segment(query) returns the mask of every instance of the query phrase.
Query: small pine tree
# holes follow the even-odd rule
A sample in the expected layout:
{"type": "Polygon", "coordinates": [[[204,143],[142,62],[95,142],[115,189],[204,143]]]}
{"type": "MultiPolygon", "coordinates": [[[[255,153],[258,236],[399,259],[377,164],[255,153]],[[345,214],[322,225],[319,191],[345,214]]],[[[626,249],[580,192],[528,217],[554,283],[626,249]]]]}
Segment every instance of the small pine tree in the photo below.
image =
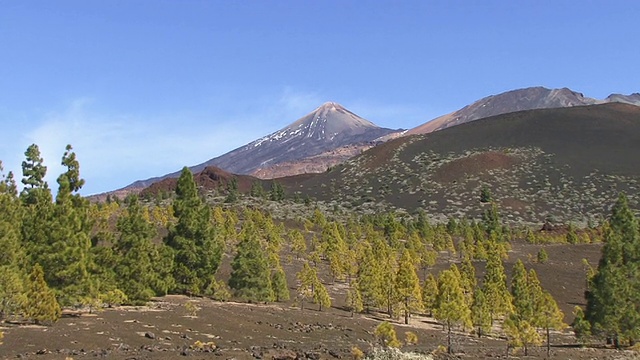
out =
{"type": "Polygon", "coordinates": [[[405,344],[408,345],[416,345],[418,342],[418,337],[415,333],[410,331],[406,331],[405,334],[405,344]]]}
{"type": "Polygon", "coordinates": [[[478,288],[474,291],[473,302],[471,308],[472,323],[476,328],[476,332],[479,338],[483,335],[488,333],[491,329],[491,324],[492,322],[490,309],[491,305],[487,301],[483,288],[478,288]]]}
{"type": "Polygon", "coordinates": [[[591,325],[585,317],[583,309],[579,306],[575,306],[573,312],[574,317],[574,321],[572,322],[571,326],[576,337],[581,344],[584,344],[586,340],[590,336],[591,332],[591,325]]]}
{"type": "Polygon", "coordinates": [[[25,307],[25,316],[33,321],[37,324],[43,324],[50,325],[57,321],[61,316],[61,309],[57,301],[54,293],[47,285],[44,279],[44,274],[41,266],[36,264],[29,276],[27,287],[27,299],[25,307]]]}
{"type": "Polygon", "coordinates": [[[331,307],[331,299],[325,286],[319,281],[317,281],[314,287],[314,293],[313,298],[315,303],[319,305],[319,311],[322,311],[323,307],[331,307]]]}
{"type": "Polygon", "coordinates": [[[430,316],[434,315],[433,312],[436,306],[436,301],[438,293],[438,281],[435,276],[430,272],[425,280],[422,289],[422,297],[424,308],[428,311],[430,316]]]}
{"type": "Polygon", "coordinates": [[[346,305],[348,309],[349,309],[351,313],[352,318],[356,312],[361,312],[364,308],[361,295],[356,282],[349,287],[346,298],[346,305]]]}
{"type": "Polygon", "coordinates": [[[418,277],[416,273],[413,260],[408,249],[405,249],[402,254],[395,280],[395,290],[400,302],[401,309],[404,313],[404,323],[408,325],[410,313],[423,310],[422,295],[418,277]]]}
{"type": "Polygon", "coordinates": [[[548,260],[548,255],[545,249],[543,248],[542,248],[538,251],[537,256],[537,262],[543,264],[547,262],[548,260]]]}
{"type": "Polygon", "coordinates": [[[460,283],[461,280],[458,271],[449,268],[441,273],[438,280],[438,292],[436,309],[435,313],[436,319],[443,322],[447,329],[447,349],[448,353],[452,353],[452,330],[455,325],[459,324],[470,325],[471,319],[471,313],[466,301],[463,289],[460,283]]]}
{"type": "Polygon", "coordinates": [[[397,338],[396,332],[394,326],[390,323],[385,321],[379,324],[376,328],[374,333],[380,345],[386,348],[399,348],[401,345],[400,341],[397,338]]]}
{"type": "Polygon", "coordinates": [[[255,232],[248,230],[240,242],[237,247],[237,253],[232,263],[232,272],[229,281],[230,288],[235,290],[236,295],[251,301],[272,301],[274,296],[271,281],[271,273],[268,260],[263,247],[255,232]]]}
{"type": "Polygon", "coordinates": [[[286,276],[282,267],[278,267],[277,269],[272,272],[271,282],[276,302],[286,301],[290,299],[290,294],[287,282],[286,276]]]}

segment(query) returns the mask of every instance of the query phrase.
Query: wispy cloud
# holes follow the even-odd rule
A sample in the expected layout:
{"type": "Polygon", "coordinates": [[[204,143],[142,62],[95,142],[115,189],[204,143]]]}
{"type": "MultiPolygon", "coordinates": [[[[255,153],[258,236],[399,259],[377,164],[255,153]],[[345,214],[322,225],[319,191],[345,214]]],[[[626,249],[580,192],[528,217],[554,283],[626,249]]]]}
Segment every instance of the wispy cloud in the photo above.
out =
{"type": "MultiPolygon", "coordinates": [[[[72,144],[80,162],[82,176],[87,182],[82,194],[90,194],[112,190],[125,186],[134,181],[162,175],[179,170],[182,166],[199,164],[282,128],[308,113],[326,101],[337,100],[329,98],[318,92],[300,90],[292,87],[287,87],[258,99],[213,99],[206,109],[186,110],[168,114],[127,114],[101,110],[102,106],[98,100],[87,98],[77,98],[56,111],[51,111],[31,120],[30,130],[6,140],[13,149],[9,160],[5,159],[5,168],[16,172],[17,177],[21,177],[20,166],[24,151],[29,144],[35,143],[39,146],[48,169],[47,181],[53,189],[57,188],[56,178],[63,170],[60,161],[66,145],[72,144]],[[215,106],[223,101],[225,106],[215,106]]],[[[412,107],[399,105],[382,106],[362,101],[354,101],[345,104],[348,108],[382,126],[402,123],[397,120],[403,118],[419,123],[415,114],[424,113],[412,107]]]]}
{"type": "MultiPolygon", "coordinates": [[[[47,180],[52,188],[57,188],[56,178],[65,169],[59,164],[67,143],[73,146],[81,165],[81,174],[87,181],[82,193],[89,194],[111,190],[127,185],[133,181],[161,175],[178,170],[185,165],[196,165],[277,130],[317,107],[321,103],[320,96],[314,93],[297,92],[287,87],[279,93],[233,111],[227,108],[222,111],[216,109],[167,114],[146,115],[105,113],[98,110],[97,101],[87,98],[79,98],[69,103],[63,110],[46,113],[33,128],[21,137],[16,147],[23,151],[30,143],[38,144],[48,169],[47,180]]],[[[20,158],[11,160],[11,168],[19,174],[20,158]]]]}

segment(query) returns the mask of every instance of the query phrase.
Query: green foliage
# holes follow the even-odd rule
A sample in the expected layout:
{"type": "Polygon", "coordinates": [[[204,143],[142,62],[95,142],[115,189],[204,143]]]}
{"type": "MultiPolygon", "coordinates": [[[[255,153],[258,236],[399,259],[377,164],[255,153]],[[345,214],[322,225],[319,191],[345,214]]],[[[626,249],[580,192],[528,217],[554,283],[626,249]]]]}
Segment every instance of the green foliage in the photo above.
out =
{"type": "Polygon", "coordinates": [[[346,306],[349,311],[351,311],[352,318],[356,312],[361,312],[364,308],[364,306],[357,282],[351,284],[347,292],[346,301],[346,306]]]}
{"type": "Polygon", "coordinates": [[[572,322],[571,326],[576,337],[583,345],[586,340],[591,334],[591,326],[590,322],[586,318],[583,309],[579,306],[575,306],[573,312],[574,317],[574,321],[572,322]]]}
{"type": "Polygon", "coordinates": [[[547,262],[548,260],[548,255],[545,249],[543,248],[542,248],[538,251],[537,256],[537,262],[543,264],[547,262]]]}
{"type": "MultiPolygon", "coordinates": [[[[38,237],[37,242],[33,244],[33,250],[34,261],[40,264],[45,270],[45,278],[48,284],[58,294],[60,302],[64,305],[75,305],[81,303],[87,297],[96,298],[98,294],[97,284],[90,271],[93,266],[91,243],[92,220],[89,216],[89,202],[77,193],[85,182],[80,178],[79,165],[71,146],[67,144],[66,151],[62,158],[62,165],[68,169],[56,179],[59,185],[54,207],[49,215],[51,220],[48,225],[40,223],[40,226],[47,226],[47,234],[45,238],[38,237]]],[[[38,207],[36,204],[36,215],[38,207]]],[[[45,208],[43,203],[41,208],[45,208]]]]}
{"type": "Polygon", "coordinates": [[[406,345],[416,345],[418,342],[418,337],[415,333],[410,331],[406,331],[405,334],[405,341],[404,341],[406,345]]]}
{"type": "Polygon", "coordinates": [[[507,288],[506,277],[502,260],[499,252],[493,248],[489,251],[483,282],[483,291],[486,297],[488,303],[492,305],[490,310],[492,322],[498,317],[509,313],[511,309],[511,297],[507,288]]]}
{"type": "Polygon", "coordinates": [[[486,186],[484,186],[481,188],[480,197],[480,202],[485,203],[491,202],[492,201],[492,197],[490,189],[486,186]]]}
{"type": "Polygon", "coordinates": [[[397,338],[396,332],[394,326],[390,323],[385,321],[379,324],[376,328],[374,332],[376,338],[380,345],[386,348],[390,347],[393,348],[399,348],[401,345],[400,341],[397,338]]]}
{"type": "Polygon", "coordinates": [[[438,279],[438,295],[436,301],[435,318],[444,323],[447,329],[448,347],[448,353],[452,352],[451,338],[453,326],[460,325],[471,326],[471,313],[466,300],[463,288],[460,283],[461,281],[459,272],[453,264],[451,269],[445,270],[441,273],[438,279]]]}
{"type": "Polygon", "coordinates": [[[185,311],[187,312],[188,316],[195,317],[196,317],[198,312],[200,309],[193,301],[189,301],[184,304],[185,311]]]}
{"type": "Polygon", "coordinates": [[[431,316],[436,307],[437,303],[436,303],[438,292],[438,281],[435,276],[431,273],[429,273],[424,282],[422,289],[422,296],[424,309],[428,311],[431,316]]]}
{"type": "Polygon", "coordinates": [[[538,312],[535,323],[539,327],[543,328],[546,332],[547,348],[547,356],[550,357],[550,329],[561,330],[567,327],[563,320],[564,319],[564,315],[558,306],[555,300],[550,293],[544,291],[539,304],[537,307],[538,312]]]}
{"type": "Polygon", "coordinates": [[[265,302],[272,301],[274,297],[271,280],[271,271],[267,255],[264,250],[264,245],[259,239],[251,224],[245,230],[242,238],[237,247],[237,253],[232,263],[232,272],[229,281],[230,288],[234,290],[235,295],[251,301],[258,301],[265,302]]]}
{"type": "Polygon", "coordinates": [[[400,308],[404,313],[404,318],[405,324],[408,324],[410,314],[423,310],[422,295],[418,277],[415,270],[414,262],[408,249],[404,249],[399,264],[395,279],[395,291],[400,301],[400,308]]]}
{"type": "Polygon", "coordinates": [[[511,313],[504,319],[503,328],[507,336],[510,347],[517,348],[524,347],[526,357],[528,354],[528,345],[537,345],[541,344],[541,339],[534,326],[527,321],[518,319],[516,314],[511,313]]]}
{"type": "Polygon", "coordinates": [[[58,320],[61,316],[61,308],[57,301],[54,293],[47,285],[44,278],[44,274],[41,266],[36,264],[29,276],[27,286],[27,298],[24,309],[25,316],[29,319],[33,320],[36,324],[50,325],[58,320]]]}
{"type": "Polygon", "coordinates": [[[290,294],[285,273],[281,266],[272,271],[271,282],[276,302],[286,301],[290,299],[290,294]]]}
{"type": "Polygon", "coordinates": [[[608,228],[605,229],[604,239],[605,243],[596,273],[591,279],[587,296],[587,306],[585,314],[591,325],[592,334],[612,339],[618,347],[622,341],[636,342],[640,337],[640,311],[637,306],[640,302],[640,273],[638,269],[640,265],[640,236],[637,219],[629,208],[627,198],[621,193],[613,208],[608,228]]]}
{"type": "Polygon", "coordinates": [[[315,303],[319,305],[319,311],[322,311],[323,307],[325,308],[331,306],[331,299],[325,286],[318,280],[314,286],[313,299],[315,303]]]}
{"type": "Polygon", "coordinates": [[[119,289],[115,289],[107,292],[100,297],[103,303],[107,305],[108,307],[119,306],[126,303],[128,299],[127,295],[119,289]]]}
{"type": "Polygon", "coordinates": [[[224,244],[216,232],[211,221],[211,210],[209,206],[203,203],[198,194],[192,173],[188,168],[184,167],[178,180],[176,191],[176,197],[173,206],[177,220],[176,224],[170,228],[165,241],[166,245],[173,249],[174,259],[173,276],[175,280],[175,291],[179,293],[192,294],[202,294],[212,280],[221,260],[224,244]]]}
{"type": "Polygon", "coordinates": [[[232,177],[230,181],[227,184],[227,197],[225,198],[225,202],[228,203],[233,203],[237,202],[239,194],[238,193],[238,185],[236,177],[232,177]]]}
{"type": "Polygon", "coordinates": [[[24,184],[24,188],[21,193],[21,198],[25,204],[32,205],[44,202],[51,201],[51,195],[47,184],[44,179],[46,175],[47,167],[43,165],[43,159],[41,156],[39,148],[36,144],[32,144],[27,149],[25,153],[26,160],[22,162],[22,168],[23,176],[22,183],[24,184]]]}
{"type": "Polygon", "coordinates": [[[231,298],[231,293],[229,288],[227,284],[222,280],[214,280],[215,281],[211,281],[209,288],[205,292],[206,295],[210,296],[214,300],[226,302],[231,298]]]}
{"type": "Polygon", "coordinates": [[[262,185],[261,181],[257,180],[252,183],[252,185],[250,191],[250,196],[256,198],[264,198],[265,196],[265,191],[262,185]]]}
{"type": "Polygon", "coordinates": [[[476,334],[481,338],[484,334],[488,334],[491,330],[492,321],[491,314],[491,304],[488,302],[485,294],[483,288],[476,288],[473,295],[473,300],[471,308],[471,318],[473,326],[476,328],[476,334]]]}
{"type": "Polygon", "coordinates": [[[374,254],[370,245],[367,242],[362,249],[361,255],[359,257],[358,280],[358,288],[362,298],[364,306],[368,313],[370,308],[375,308],[383,303],[385,295],[383,281],[383,270],[379,260],[374,254]]]}
{"type": "Polygon", "coordinates": [[[270,191],[269,196],[270,200],[275,201],[280,201],[284,200],[285,195],[283,186],[278,182],[274,180],[272,182],[270,191]]]}
{"type": "Polygon", "coordinates": [[[304,309],[304,302],[309,300],[313,298],[315,290],[315,286],[319,281],[317,275],[316,270],[310,266],[307,262],[304,262],[302,270],[295,275],[298,281],[297,294],[299,300],[301,304],[301,309],[304,309]]]}
{"type": "Polygon", "coordinates": [[[23,276],[21,269],[17,268],[17,267],[4,265],[0,267],[0,293],[0,320],[5,318],[7,316],[15,315],[20,313],[26,301],[23,276]]]}

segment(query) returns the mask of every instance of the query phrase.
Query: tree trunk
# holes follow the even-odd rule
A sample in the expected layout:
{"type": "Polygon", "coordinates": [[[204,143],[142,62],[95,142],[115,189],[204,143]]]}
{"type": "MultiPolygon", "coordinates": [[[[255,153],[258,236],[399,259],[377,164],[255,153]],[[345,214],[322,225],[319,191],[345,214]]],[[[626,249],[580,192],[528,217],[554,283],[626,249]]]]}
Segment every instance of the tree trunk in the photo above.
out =
{"type": "Polygon", "coordinates": [[[547,357],[550,357],[550,331],[549,327],[546,328],[547,342],[547,357]]]}
{"type": "Polygon", "coordinates": [[[448,354],[452,354],[453,353],[451,343],[451,325],[449,321],[447,321],[448,330],[447,339],[447,352],[448,354]]]}
{"type": "Polygon", "coordinates": [[[404,318],[405,324],[409,324],[409,311],[408,302],[408,298],[405,298],[405,320],[404,318]]]}

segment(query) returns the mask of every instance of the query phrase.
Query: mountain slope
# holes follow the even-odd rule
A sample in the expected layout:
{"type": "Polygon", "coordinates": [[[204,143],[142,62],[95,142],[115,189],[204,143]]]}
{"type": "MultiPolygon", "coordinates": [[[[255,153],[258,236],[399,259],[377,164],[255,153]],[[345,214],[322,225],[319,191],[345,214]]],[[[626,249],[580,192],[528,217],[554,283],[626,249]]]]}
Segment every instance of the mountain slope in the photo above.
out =
{"type": "MultiPolygon", "coordinates": [[[[399,131],[379,127],[351,112],[339,104],[332,102],[327,102],[310,113],[284,128],[223,155],[192,167],[191,170],[196,173],[209,166],[214,166],[236,174],[249,174],[257,172],[262,168],[272,167],[275,165],[307,158],[346,146],[360,144],[366,145],[382,137],[399,131]]],[[[177,177],[180,172],[176,172],[164,176],[135,182],[127,187],[132,188],[144,188],[161,179],[177,177]]]]}
{"type": "Polygon", "coordinates": [[[530,88],[520,89],[486,97],[452,113],[444,115],[410,130],[406,135],[423,134],[487,117],[519,111],[537,109],[558,108],[589,105],[613,102],[621,102],[640,106],[640,94],[625,95],[613,94],[603,100],[599,100],[587,97],[582,94],[566,88],[558,89],[549,89],[542,87],[532,87],[530,88]]]}
{"type": "Polygon", "coordinates": [[[506,114],[471,122],[424,135],[408,136],[382,144],[334,168],[329,172],[308,180],[296,189],[307,195],[366,212],[375,209],[387,209],[402,208],[410,212],[422,208],[433,217],[442,219],[448,216],[479,216],[487,206],[479,201],[480,190],[484,187],[490,188],[508,221],[541,223],[547,218],[554,218],[563,222],[597,220],[609,212],[604,207],[615,199],[619,191],[625,191],[630,197],[630,203],[637,208],[640,185],[640,107],[618,103],[564,108],[531,110],[506,114]]]}

